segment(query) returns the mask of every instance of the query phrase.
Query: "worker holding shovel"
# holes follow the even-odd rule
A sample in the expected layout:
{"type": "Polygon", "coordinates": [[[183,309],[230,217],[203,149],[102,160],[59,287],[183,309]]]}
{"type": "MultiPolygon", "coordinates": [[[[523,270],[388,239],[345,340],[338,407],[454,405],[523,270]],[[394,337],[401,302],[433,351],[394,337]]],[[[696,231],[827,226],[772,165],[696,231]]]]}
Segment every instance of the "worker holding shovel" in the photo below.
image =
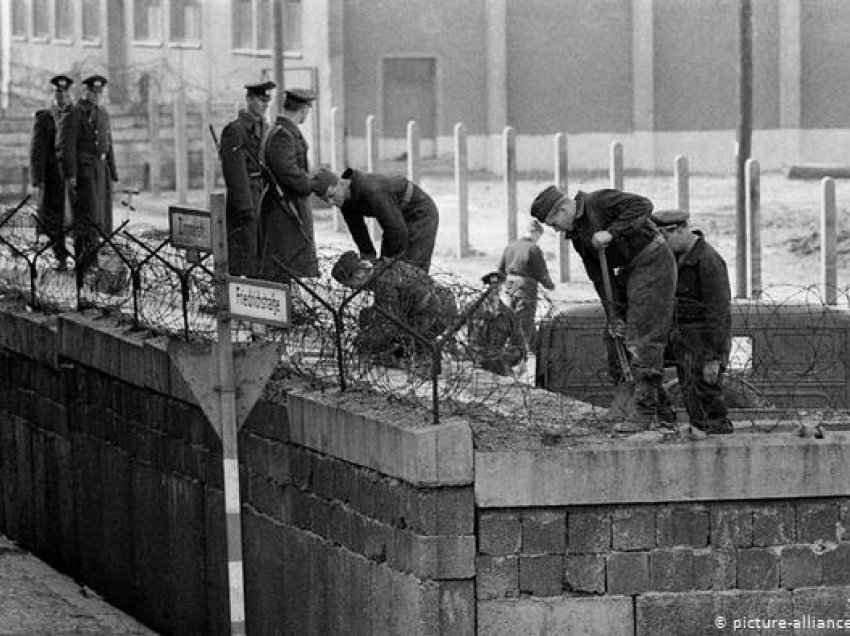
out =
{"type": "Polygon", "coordinates": [[[555,186],[549,186],[536,197],[531,207],[531,215],[539,221],[565,234],[572,242],[606,310],[609,334],[614,341],[621,378],[610,413],[620,420],[614,429],[620,432],[638,432],[669,420],[663,387],[663,356],[672,320],[677,276],[675,259],[662,236],[649,218],[653,210],[653,203],[645,197],[613,189],[603,189],[588,193],[580,191],[572,199],[555,186]],[[616,272],[617,285],[611,284],[616,272]]]}

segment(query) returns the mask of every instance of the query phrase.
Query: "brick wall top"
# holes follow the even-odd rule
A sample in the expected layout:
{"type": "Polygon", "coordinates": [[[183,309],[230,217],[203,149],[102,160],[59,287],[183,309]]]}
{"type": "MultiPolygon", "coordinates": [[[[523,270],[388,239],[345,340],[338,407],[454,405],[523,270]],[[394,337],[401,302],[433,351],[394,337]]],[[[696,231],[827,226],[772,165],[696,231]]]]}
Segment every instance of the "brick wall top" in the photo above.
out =
{"type": "Polygon", "coordinates": [[[666,443],[621,440],[563,449],[475,453],[475,489],[477,504],[481,507],[508,507],[668,502],[704,500],[712,501],[833,496],[846,494],[850,476],[850,432],[829,431],[824,439],[801,438],[791,433],[774,433],[770,436],[736,435],[679,443],[666,443]]]}

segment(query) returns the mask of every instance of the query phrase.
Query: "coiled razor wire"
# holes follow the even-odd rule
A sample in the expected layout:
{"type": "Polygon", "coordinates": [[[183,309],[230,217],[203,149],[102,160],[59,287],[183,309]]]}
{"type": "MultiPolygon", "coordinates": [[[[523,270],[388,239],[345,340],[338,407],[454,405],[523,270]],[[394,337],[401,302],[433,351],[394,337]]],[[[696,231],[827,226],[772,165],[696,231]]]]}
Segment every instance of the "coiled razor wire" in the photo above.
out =
{"type": "MultiPolygon", "coordinates": [[[[319,255],[319,277],[292,279],[292,324],[287,329],[236,322],[232,333],[235,342],[266,340],[278,342],[282,353],[277,375],[294,375],[320,386],[372,392],[439,420],[439,411],[471,420],[478,448],[501,447],[509,441],[511,448],[548,443],[576,443],[614,434],[606,407],[581,400],[578,393],[549,391],[538,387],[524,362],[503,376],[482,370],[481,352],[470,343],[468,322],[489,290],[448,272],[436,271],[432,278],[453,292],[460,316],[439,338],[407,348],[414,353],[385,362],[391,351],[365,353],[358,347],[361,338],[360,311],[372,305],[369,294],[343,288],[329,276],[340,251],[322,248],[319,255]]],[[[134,329],[193,340],[213,340],[216,336],[216,312],[212,258],[208,255],[189,257],[184,249],[173,247],[164,232],[120,227],[110,235],[100,233],[97,247],[98,265],[78,280],[73,271],[58,271],[49,240],[39,230],[33,208],[25,203],[0,216],[0,293],[44,312],[75,311],[92,308],[111,314],[134,329]]],[[[758,301],[737,306],[743,330],[755,333],[758,343],[735,338],[725,381],[732,419],[756,432],[784,430],[804,422],[842,427],[849,423],[848,311],[827,305],[818,287],[775,286],[762,291],[758,301]],[[775,398],[788,390],[789,381],[809,392],[810,402],[801,404],[775,398]],[[788,312],[795,314],[795,330],[787,326],[788,312]]],[[[567,378],[576,374],[581,361],[569,351],[548,352],[548,373],[567,378]]],[[[556,303],[543,293],[538,304],[538,319],[544,323],[564,320],[565,303],[556,303]]],[[[414,342],[419,336],[397,316],[388,316],[399,329],[399,339],[414,342]]],[[[603,392],[611,388],[604,360],[591,379],[603,392]]],[[[667,388],[682,411],[675,375],[667,376],[667,388]]],[[[848,306],[850,288],[839,289],[839,305],[848,306]]]]}

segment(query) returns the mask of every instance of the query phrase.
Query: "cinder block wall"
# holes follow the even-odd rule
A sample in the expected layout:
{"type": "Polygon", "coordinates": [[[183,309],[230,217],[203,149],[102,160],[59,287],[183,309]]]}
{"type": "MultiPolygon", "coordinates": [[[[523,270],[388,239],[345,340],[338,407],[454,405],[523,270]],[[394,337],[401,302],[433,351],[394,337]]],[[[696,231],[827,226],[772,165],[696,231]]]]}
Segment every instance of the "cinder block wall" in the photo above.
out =
{"type": "MultiPolygon", "coordinates": [[[[229,634],[220,442],[169,358],[165,340],[132,333],[108,320],[76,314],[51,317],[0,309],[0,530],[163,634],[229,634]]],[[[391,411],[370,417],[362,411],[326,406],[309,392],[273,393],[282,397],[259,402],[240,433],[244,558],[248,628],[250,634],[472,634],[474,629],[474,519],[470,429],[455,423],[419,429],[395,425],[391,411]]]]}

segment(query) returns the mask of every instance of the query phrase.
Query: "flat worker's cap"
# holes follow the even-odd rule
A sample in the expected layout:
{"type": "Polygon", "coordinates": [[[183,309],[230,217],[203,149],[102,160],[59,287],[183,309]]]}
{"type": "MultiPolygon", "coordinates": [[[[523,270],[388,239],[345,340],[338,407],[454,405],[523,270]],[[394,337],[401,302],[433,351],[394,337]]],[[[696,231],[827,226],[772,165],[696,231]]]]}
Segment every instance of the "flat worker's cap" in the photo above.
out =
{"type": "Polygon", "coordinates": [[[261,100],[267,102],[271,100],[271,92],[277,85],[271,81],[266,81],[244,85],[248,95],[252,95],[257,97],[261,100]]]}
{"type": "Polygon", "coordinates": [[[308,89],[294,88],[292,89],[286,89],[285,92],[286,97],[291,100],[297,102],[309,104],[316,100],[318,96],[315,91],[308,89]]]}
{"type": "Polygon", "coordinates": [[[96,92],[100,92],[105,86],[108,82],[104,76],[100,75],[92,75],[82,80],[82,84],[86,85],[92,90],[96,92]]]}
{"type": "Polygon", "coordinates": [[[654,224],[660,228],[672,228],[686,223],[689,218],[689,212],[684,210],[672,209],[670,210],[659,210],[654,212],[650,217],[654,224]]]}
{"type": "Polygon", "coordinates": [[[57,90],[62,91],[67,91],[74,82],[74,80],[66,75],[60,74],[53,77],[48,82],[53,85],[57,90]]]}
{"type": "Polygon", "coordinates": [[[568,196],[556,186],[551,185],[539,193],[531,205],[530,213],[533,218],[542,223],[545,223],[549,213],[568,196]]]}
{"type": "Polygon", "coordinates": [[[311,187],[311,191],[320,197],[324,197],[330,187],[336,184],[339,180],[338,176],[333,172],[325,168],[321,168],[311,179],[310,185],[311,187]]]}
{"type": "Polygon", "coordinates": [[[372,264],[362,260],[357,251],[345,251],[340,257],[334,265],[331,274],[334,279],[338,282],[345,284],[355,272],[361,269],[369,268],[372,264]]]}
{"type": "Polygon", "coordinates": [[[503,283],[506,277],[504,273],[500,271],[493,271],[484,275],[481,279],[484,284],[489,285],[498,284],[503,283]]]}

